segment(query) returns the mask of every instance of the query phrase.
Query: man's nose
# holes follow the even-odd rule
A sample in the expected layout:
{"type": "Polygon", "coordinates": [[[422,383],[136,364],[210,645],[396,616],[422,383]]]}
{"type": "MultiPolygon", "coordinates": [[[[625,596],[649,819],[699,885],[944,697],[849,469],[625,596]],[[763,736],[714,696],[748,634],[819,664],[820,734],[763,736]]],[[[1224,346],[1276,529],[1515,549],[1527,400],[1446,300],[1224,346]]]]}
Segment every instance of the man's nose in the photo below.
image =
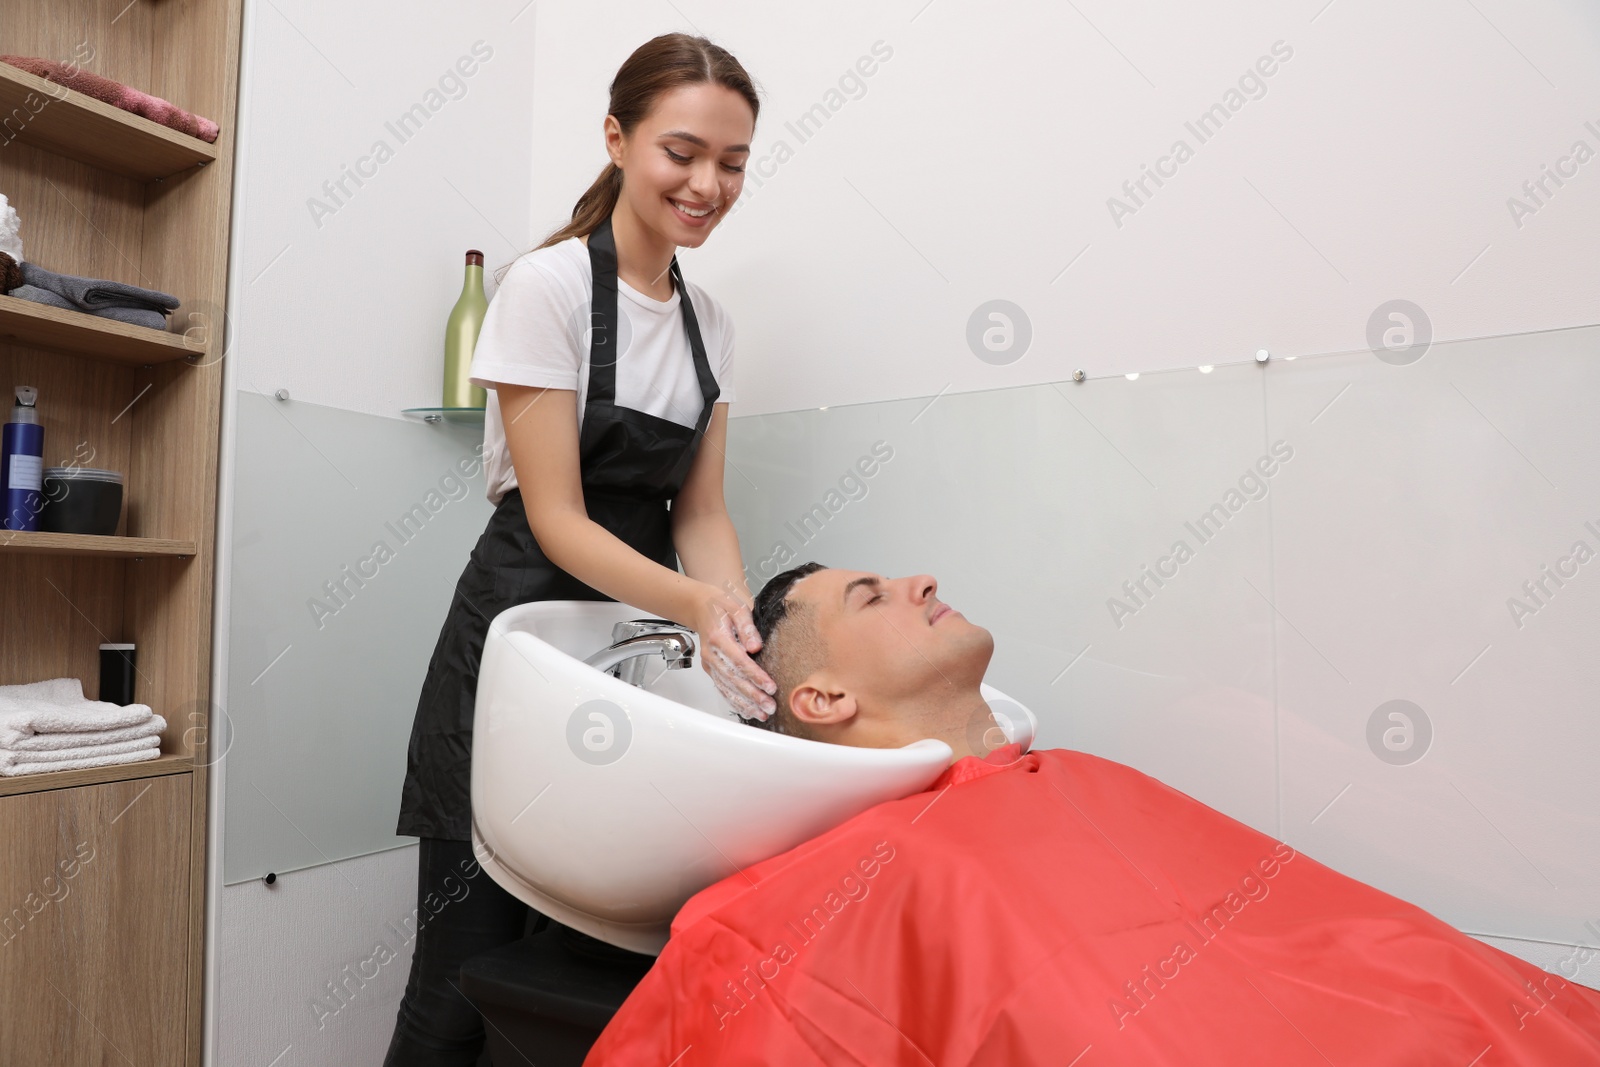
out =
{"type": "Polygon", "coordinates": [[[913,602],[920,604],[925,603],[937,592],[937,580],[931,575],[923,574],[913,576],[907,580],[913,602]]]}

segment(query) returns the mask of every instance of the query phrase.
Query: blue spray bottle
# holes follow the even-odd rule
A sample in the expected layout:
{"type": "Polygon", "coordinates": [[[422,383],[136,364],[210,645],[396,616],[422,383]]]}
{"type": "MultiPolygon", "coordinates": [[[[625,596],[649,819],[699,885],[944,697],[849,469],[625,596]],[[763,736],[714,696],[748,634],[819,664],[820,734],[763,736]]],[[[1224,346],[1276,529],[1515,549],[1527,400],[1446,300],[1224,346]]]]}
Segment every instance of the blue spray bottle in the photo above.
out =
{"type": "Polygon", "coordinates": [[[42,490],[43,429],[36,410],[37,388],[19,385],[16,389],[16,403],[0,437],[0,504],[4,510],[0,517],[0,529],[34,532],[39,529],[39,517],[44,501],[42,490]]]}

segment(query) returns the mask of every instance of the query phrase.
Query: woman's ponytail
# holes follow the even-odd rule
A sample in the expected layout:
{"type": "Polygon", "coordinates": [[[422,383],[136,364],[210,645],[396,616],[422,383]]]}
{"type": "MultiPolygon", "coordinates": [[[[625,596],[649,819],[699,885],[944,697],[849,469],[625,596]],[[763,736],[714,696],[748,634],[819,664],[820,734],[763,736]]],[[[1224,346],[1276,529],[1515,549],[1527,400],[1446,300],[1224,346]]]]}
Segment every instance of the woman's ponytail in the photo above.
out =
{"type": "Polygon", "coordinates": [[[575,236],[585,236],[595,230],[613,211],[620,197],[624,172],[616,164],[608,161],[601,173],[575,204],[570,222],[553,233],[538,247],[543,248],[566,240],[575,236]]]}

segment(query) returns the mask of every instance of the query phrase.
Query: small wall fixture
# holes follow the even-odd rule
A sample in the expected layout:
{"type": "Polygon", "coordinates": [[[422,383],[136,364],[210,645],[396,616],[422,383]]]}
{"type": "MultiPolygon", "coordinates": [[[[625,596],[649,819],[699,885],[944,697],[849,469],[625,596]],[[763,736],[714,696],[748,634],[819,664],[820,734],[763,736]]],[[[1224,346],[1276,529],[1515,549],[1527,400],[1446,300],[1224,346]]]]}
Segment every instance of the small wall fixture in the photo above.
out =
{"type": "Polygon", "coordinates": [[[485,407],[420,407],[403,409],[402,414],[407,417],[419,419],[428,424],[450,423],[455,424],[482,425],[485,417],[485,407]]]}

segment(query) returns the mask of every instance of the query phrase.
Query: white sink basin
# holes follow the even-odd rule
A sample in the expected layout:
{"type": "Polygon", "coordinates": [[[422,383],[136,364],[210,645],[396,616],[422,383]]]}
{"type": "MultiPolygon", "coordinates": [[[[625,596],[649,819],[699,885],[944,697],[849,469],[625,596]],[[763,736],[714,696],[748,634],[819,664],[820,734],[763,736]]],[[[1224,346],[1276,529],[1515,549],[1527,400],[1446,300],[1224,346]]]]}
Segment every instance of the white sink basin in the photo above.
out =
{"type": "MultiPolygon", "coordinates": [[[[800,844],[874,805],[922,790],[949,765],[952,749],[932,738],[897,749],[848,748],[779,735],[744,724],[723,701],[696,657],[693,667],[664,673],[646,691],[586,665],[582,660],[610,644],[613,623],[649,617],[649,613],[617,602],[543,601],[513,607],[493,619],[484,647],[476,699],[471,788],[474,852],[495,881],[540,912],[599,939],[637,952],[658,953],[665,944],[671,919],[690,896],[731,873],[800,844]]],[[[982,694],[996,708],[1008,739],[1030,744],[1036,727],[1031,713],[986,684],[982,694]]]]}

